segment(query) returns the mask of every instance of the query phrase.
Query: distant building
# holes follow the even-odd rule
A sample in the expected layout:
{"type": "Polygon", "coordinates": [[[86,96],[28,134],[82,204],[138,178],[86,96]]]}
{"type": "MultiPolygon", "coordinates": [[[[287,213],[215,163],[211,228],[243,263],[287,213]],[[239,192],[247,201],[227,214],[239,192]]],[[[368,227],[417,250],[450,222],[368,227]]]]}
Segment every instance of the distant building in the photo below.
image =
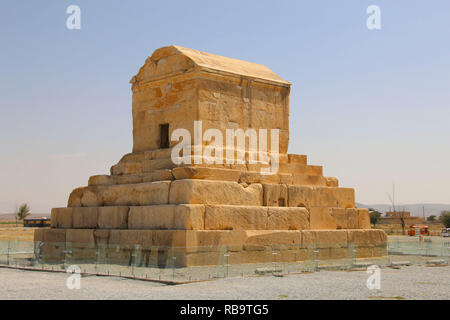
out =
{"type": "Polygon", "coordinates": [[[409,225],[423,222],[423,218],[411,216],[410,212],[406,211],[389,211],[385,213],[385,216],[381,217],[379,223],[386,224],[401,224],[401,219],[403,216],[406,225],[409,225]]]}

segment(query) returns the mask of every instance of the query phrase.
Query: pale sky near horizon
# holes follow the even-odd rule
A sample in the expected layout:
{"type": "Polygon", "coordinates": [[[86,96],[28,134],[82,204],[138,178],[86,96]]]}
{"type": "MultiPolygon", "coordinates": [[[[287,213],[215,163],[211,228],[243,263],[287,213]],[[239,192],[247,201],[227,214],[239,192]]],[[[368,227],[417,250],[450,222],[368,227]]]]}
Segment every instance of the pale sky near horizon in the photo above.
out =
{"type": "Polygon", "coordinates": [[[356,201],[367,204],[389,203],[388,194],[395,182],[397,203],[450,203],[449,137],[450,101],[450,2],[446,1],[249,1],[47,1],[30,2],[4,1],[0,2],[0,142],[0,212],[13,212],[16,204],[29,203],[33,212],[48,212],[51,207],[65,206],[70,192],[76,187],[86,185],[90,175],[109,173],[109,168],[132,149],[131,94],[129,80],[156,48],[173,44],[266,65],[284,79],[292,83],[290,105],[290,153],[307,154],[309,163],[324,166],[324,175],[338,177],[341,186],[356,188],[356,201]],[[81,7],[81,30],[68,30],[66,9],[71,3],[81,7]],[[381,8],[381,30],[368,30],[366,8],[374,3],[381,8]]]}

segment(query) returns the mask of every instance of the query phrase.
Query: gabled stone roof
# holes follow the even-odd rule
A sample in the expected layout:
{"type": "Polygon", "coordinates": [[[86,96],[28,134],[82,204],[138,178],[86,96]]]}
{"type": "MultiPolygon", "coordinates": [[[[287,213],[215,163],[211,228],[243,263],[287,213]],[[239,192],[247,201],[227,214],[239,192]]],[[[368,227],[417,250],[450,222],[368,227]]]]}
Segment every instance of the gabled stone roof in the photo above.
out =
{"type": "Polygon", "coordinates": [[[264,65],[221,56],[173,45],[158,49],[147,59],[144,65],[139,71],[137,75],[132,78],[131,83],[138,81],[148,81],[193,70],[197,70],[231,76],[244,77],[284,86],[290,86],[290,82],[284,80],[264,65]]]}

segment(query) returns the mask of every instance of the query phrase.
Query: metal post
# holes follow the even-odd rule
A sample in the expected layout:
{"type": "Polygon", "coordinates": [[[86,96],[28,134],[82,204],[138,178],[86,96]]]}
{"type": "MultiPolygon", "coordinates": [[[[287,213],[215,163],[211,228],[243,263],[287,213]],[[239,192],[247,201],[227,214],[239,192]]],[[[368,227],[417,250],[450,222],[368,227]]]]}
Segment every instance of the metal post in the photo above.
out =
{"type": "Polygon", "coordinates": [[[226,257],[226,276],[228,279],[229,273],[229,265],[228,261],[229,255],[227,252],[226,254],[223,255],[226,257]]]}
{"type": "Polygon", "coordinates": [[[172,267],[173,271],[173,281],[175,278],[175,263],[176,257],[174,256],[172,257],[173,263],[173,269],[172,267]]]}
{"type": "Polygon", "coordinates": [[[7,257],[7,265],[11,264],[10,263],[10,241],[8,241],[7,257]]]}
{"type": "Polygon", "coordinates": [[[276,252],[272,252],[272,254],[274,258],[273,265],[273,269],[272,273],[274,273],[276,268],[276,257],[278,253],[276,252]]]}

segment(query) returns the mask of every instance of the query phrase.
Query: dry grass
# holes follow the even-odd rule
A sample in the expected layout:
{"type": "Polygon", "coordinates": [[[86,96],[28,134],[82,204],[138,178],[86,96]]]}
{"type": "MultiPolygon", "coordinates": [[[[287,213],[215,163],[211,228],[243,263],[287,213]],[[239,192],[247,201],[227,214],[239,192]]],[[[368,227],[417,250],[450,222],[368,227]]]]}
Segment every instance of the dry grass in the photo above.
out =
{"type": "Polygon", "coordinates": [[[0,241],[10,240],[27,241],[33,241],[34,237],[34,232],[35,228],[24,228],[22,224],[19,223],[17,227],[16,226],[15,221],[0,221],[0,241]]]}

